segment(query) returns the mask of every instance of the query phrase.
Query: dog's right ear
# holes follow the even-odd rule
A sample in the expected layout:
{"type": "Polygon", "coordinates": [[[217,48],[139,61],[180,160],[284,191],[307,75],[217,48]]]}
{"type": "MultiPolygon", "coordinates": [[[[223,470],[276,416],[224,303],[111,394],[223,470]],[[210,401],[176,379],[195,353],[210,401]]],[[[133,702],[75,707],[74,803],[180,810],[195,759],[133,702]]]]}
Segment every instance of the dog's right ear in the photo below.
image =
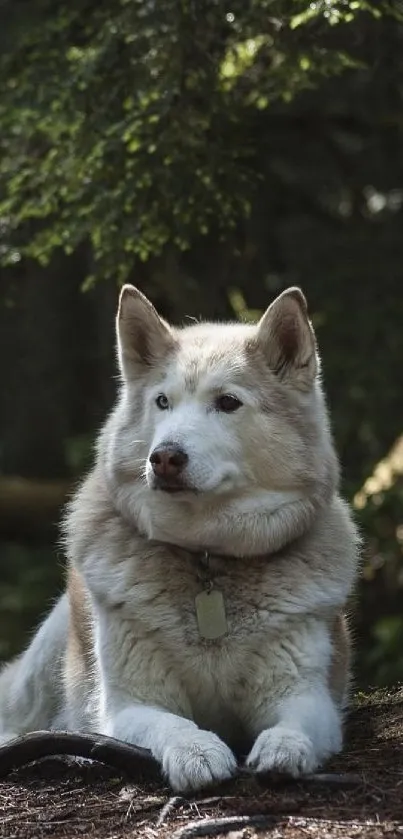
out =
{"type": "Polygon", "coordinates": [[[176,340],[169,326],[158,314],[151,302],[138,289],[131,285],[124,285],[120,294],[116,324],[119,364],[124,377],[129,379],[135,377],[140,368],[151,367],[165,358],[168,353],[175,349],[176,340]]]}

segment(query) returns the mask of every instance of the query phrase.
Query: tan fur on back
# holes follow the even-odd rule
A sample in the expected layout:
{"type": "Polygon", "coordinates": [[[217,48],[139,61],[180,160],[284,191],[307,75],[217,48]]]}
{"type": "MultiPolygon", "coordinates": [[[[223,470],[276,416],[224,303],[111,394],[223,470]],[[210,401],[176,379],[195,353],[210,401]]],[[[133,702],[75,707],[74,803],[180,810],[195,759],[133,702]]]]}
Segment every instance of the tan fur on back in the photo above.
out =
{"type": "Polygon", "coordinates": [[[346,694],[349,684],[349,678],[351,659],[351,644],[348,627],[347,619],[345,615],[337,615],[334,620],[332,628],[332,634],[333,652],[329,678],[330,691],[336,702],[341,705],[348,700],[346,694]]]}
{"type": "Polygon", "coordinates": [[[94,655],[91,606],[89,600],[89,596],[80,573],[73,565],[68,568],[67,587],[70,607],[68,643],[67,648],[67,667],[76,668],[78,663],[83,667],[82,673],[90,673],[94,663],[94,655]]]}

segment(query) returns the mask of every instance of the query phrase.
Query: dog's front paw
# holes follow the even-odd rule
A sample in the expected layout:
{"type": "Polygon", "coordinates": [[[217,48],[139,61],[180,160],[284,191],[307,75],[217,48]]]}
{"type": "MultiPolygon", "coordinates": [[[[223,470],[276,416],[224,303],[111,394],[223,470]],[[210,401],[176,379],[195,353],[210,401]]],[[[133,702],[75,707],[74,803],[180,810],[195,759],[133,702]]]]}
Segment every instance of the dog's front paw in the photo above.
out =
{"type": "Polygon", "coordinates": [[[319,762],[311,739],[299,731],[277,725],[270,729],[264,730],[258,737],[246,761],[246,765],[257,773],[263,773],[271,771],[289,775],[295,777],[313,772],[317,767],[319,762]]]}
{"type": "Polygon", "coordinates": [[[230,778],[236,772],[237,764],[236,760],[230,749],[213,733],[206,731],[198,731],[185,737],[183,735],[171,745],[165,749],[162,761],[163,770],[173,789],[178,792],[182,792],[199,789],[215,782],[220,782],[230,778]]]}

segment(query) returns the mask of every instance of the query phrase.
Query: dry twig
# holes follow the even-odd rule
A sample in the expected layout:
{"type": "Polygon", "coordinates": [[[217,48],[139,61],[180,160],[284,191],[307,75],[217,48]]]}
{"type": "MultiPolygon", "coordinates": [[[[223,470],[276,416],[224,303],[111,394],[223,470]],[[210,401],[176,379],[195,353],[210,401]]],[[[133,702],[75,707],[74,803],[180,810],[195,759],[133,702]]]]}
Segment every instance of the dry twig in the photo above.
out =
{"type": "Polygon", "coordinates": [[[215,836],[228,833],[246,827],[271,827],[284,819],[281,817],[276,817],[272,815],[263,815],[239,816],[224,817],[216,819],[202,819],[191,823],[173,833],[172,839],[195,839],[195,837],[210,836],[215,836]]]}
{"type": "Polygon", "coordinates": [[[170,814],[178,807],[182,805],[186,800],[181,796],[173,796],[168,800],[162,808],[159,814],[156,824],[157,827],[161,827],[170,814]]]}

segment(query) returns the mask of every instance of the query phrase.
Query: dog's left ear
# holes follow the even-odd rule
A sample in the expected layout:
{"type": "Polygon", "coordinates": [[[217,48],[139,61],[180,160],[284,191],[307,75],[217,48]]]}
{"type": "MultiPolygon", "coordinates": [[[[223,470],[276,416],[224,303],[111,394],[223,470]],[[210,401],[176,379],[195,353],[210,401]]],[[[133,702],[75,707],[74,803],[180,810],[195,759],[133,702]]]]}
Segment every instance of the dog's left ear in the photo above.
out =
{"type": "Polygon", "coordinates": [[[292,287],[280,294],[269,307],[257,325],[257,339],[271,369],[282,380],[288,380],[301,390],[308,390],[312,385],[318,370],[318,362],[315,335],[308,316],[306,298],[298,287],[292,287]]]}

